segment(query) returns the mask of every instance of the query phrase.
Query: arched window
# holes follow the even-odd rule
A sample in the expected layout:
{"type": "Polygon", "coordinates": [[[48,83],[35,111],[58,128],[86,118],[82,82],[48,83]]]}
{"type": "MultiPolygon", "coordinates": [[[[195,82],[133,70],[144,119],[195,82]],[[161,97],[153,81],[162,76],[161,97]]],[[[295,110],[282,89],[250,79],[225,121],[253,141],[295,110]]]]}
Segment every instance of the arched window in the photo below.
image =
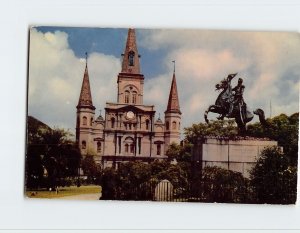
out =
{"type": "Polygon", "coordinates": [[[128,55],[129,66],[134,66],[134,55],[135,55],[133,51],[130,51],[128,55]]]}
{"type": "Polygon", "coordinates": [[[134,153],[135,141],[132,137],[126,137],[123,143],[125,144],[125,153],[129,153],[130,154],[134,153]]]}
{"type": "Polygon", "coordinates": [[[172,123],[172,129],[175,130],[176,130],[176,122],[174,120],[172,123]]]}
{"type": "Polygon", "coordinates": [[[130,147],[130,153],[134,153],[134,144],[131,144],[130,147]]]}
{"type": "Polygon", "coordinates": [[[125,103],[129,103],[129,95],[130,95],[129,91],[125,91],[125,103]]]}
{"type": "Polygon", "coordinates": [[[97,152],[100,153],[101,153],[101,142],[99,140],[97,143],[97,152]]]}
{"type": "Polygon", "coordinates": [[[92,126],[93,118],[92,116],[90,123],[90,126],[92,126]]]}
{"type": "Polygon", "coordinates": [[[87,117],[85,115],[83,118],[83,125],[87,125],[87,117]]]}
{"type": "Polygon", "coordinates": [[[150,123],[148,119],[146,121],[146,130],[149,130],[149,123],[150,123]]]}
{"type": "Polygon", "coordinates": [[[111,118],[111,128],[114,128],[115,126],[115,118],[111,118]]]}
{"type": "Polygon", "coordinates": [[[161,144],[157,144],[157,155],[161,155],[161,144]]]}
{"type": "Polygon", "coordinates": [[[137,93],[135,90],[132,94],[132,103],[135,104],[136,104],[137,97],[137,93]]]}
{"type": "Polygon", "coordinates": [[[166,125],[166,130],[169,130],[169,122],[167,120],[166,125]]]}
{"type": "Polygon", "coordinates": [[[180,126],[181,126],[179,121],[178,126],[178,130],[180,130],[180,126]]]}
{"type": "Polygon", "coordinates": [[[86,141],[82,141],[82,149],[86,149],[86,141]]]}

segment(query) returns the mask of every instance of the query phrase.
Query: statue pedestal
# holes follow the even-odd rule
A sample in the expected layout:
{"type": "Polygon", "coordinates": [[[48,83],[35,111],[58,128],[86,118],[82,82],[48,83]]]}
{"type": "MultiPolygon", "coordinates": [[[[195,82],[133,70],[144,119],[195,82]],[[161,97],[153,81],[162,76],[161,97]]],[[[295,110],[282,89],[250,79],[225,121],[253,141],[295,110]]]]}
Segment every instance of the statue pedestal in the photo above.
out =
{"type": "Polygon", "coordinates": [[[236,140],[227,140],[211,137],[213,138],[207,138],[204,140],[199,139],[196,145],[194,145],[192,155],[192,161],[195,163],[199,163],[202,168],[206,166],[216,166],[235,171],[242,173],[244,177],[249,178],[249,172],[254,165],[259,157],[261,152],[265,147],[272,146],[278,146],[277,141],[273,141],[266,139],[252,138],[250,137],[240,138],[236,140]]]}

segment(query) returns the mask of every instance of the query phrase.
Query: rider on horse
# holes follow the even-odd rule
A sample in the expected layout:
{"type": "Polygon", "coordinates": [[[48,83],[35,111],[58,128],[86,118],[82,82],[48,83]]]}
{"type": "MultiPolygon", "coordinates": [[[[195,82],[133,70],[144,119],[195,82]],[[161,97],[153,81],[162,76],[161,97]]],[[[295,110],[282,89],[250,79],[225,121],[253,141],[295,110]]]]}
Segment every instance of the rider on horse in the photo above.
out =
{"type": "Polygon", "coordinates": [[[224,90],[220,93],[220,94],[216,102],[216,105],[220,105],[219,104],[224,108],[226,108],[226,112],[222,112],[218,118],[218,119],[222,120],[225,116],[230,117],[231,113],[229,114],[228,113],[228,105],[230,110],[232,108],[231,112],[232,112],[233,108],[234,96],[232,93],[231,80],[238,74],[236,73],[234,74],[229,74],[226,79],[222,80],[221,83],[222,84],[217,84],[216,87],[217,90],[222,89],[224,90]]]}
{"type": "MultiPolygon", "coordinates": [[[[237,125],[240,133],[246,132],[246,124],[252,120],[254,116],[248,108],[243,98],[243,95],[245,87],[243,84],[243,79],[241,78],[238,79],[238,83],[233,89],[231,85],[231,81],[237,74],[230,74],[218,84],[216,84],[216,90],[221,91],[213,105],[210,105],[204,114],[204,118],[207,123],[209,123],[208,117],[208,113],[211,112],[215,113],[220,114],[218,119],[223,121],[224,117],[230,118],[234,118],[237,125]]],[[[264,113],[262,109],[258,109],[252,113],[260,116],[260,121],[262,122],[261,118],[264,118],[264,113]]]]}
{"type": "Polygon", "coordinates": [[[234,100],[230,102],[230,105],[229,110],[227,116],[228,117],[230,117],[232,113],[233,109],[233,107],[239,104],[245,109],[246,105],[243,98],[243,94],[245,87],[243,84],[243,79],[239,77],[237,86],[232,89],[232,91],[235,93],[233,94],[234,100]]]}

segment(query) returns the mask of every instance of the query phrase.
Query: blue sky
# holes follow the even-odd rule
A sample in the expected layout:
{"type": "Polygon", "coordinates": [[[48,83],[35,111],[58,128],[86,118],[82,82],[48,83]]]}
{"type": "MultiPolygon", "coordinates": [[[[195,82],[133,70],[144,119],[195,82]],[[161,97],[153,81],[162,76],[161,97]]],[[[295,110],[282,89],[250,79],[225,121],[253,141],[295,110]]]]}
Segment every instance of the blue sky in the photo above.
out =
{"type": "MultiPolygon", "coordinates": [[[[37,27],[37,30],[44,33],[49,32],[61,31],[68,34],[68,39],[70,48],[74,51],[75,55],[80,58],[85,56],[85,52],[91,53],[93,52],[97,52],[121,58],[121,55],[124,51],[125,45],[124,41],[126,41],[128,29],[118,29],[104,28],[100,30],[97,28],[87,28],[65,27],[37,27]]],[[[141,56],[142,67],[142,71],[147,78],[151,78],[157,75],[165,70],[165,67],[161,66],[162,60],[164,56],[162,55],[166,49],[162,48],[159,50],[150,50],[145,47],[138,45],[138,49],[141,56]]],[[[141,29],[136,31],[137,42],[141,36],[142,37],[145,30],[141,29]]]]}
{"type": "MultiPolygon", "coordinates": [[[[187,127],[195,123],[204,121],[203,114],[209,105],[213,104],[219,93],[215,91],[214,85],[229,74],[238,72],[237,79],[232,81],[234,86],[240,76],[244,79],[245,89],[244,98],[250,109],[263,108],[267,116],[274,116],[284,112],[288,115],[299,111],[300,44],[299,34],[284,32],[257,32],[192,30],[136,29],[138,50],[141,55],[141,70],[145,77],[144,94],[144,103],[155,105],[157,118],[160,112],[162,118],[167,105],[167,101],[172,77],[173,67],[172,60],[176,60],[176,75],[179,98],[182,114],[182,126],[187,127]],[[270,110],[270,100],[272,104],[272,114],[270,110]]],[[[104,110],[106,102],[115,102],[117,98],[117,76],[121,69],[121,55],[124,51],[128,29],[77,28],[73,27],[37,27],[30,30],[28,113],[52,127],[60,127],[75,132],[75,116],[85,65],[85,51],[89,53],[88,63],[93,102],[96,108],[96,114],[104,110]]],[[[210,114],[209,119],[215,119],[216,115],[210,114]]]]}

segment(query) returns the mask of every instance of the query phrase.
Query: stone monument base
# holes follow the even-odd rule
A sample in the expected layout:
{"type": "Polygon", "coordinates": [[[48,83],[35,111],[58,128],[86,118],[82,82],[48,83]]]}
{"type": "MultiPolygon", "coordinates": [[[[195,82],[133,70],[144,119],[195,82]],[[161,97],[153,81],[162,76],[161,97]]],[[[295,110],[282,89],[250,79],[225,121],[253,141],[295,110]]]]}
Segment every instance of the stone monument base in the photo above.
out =
{"type": "Polygon", "coordinates": [[[199,139],[196,145],[194,145],[192,155],[192,159],[194,163],[200,163],[201,167],[203,168],[207,166],[217,166],[226,169],[242,173],[244,177],[249,178],[249,173],[252,168],[255,164],[260,155],[262,150],[266,147],[271,146],[278,146],[277,141],[273,141],[266,139],[253,138],[251,137],[240,138],[236,140],[232,140],[216,138],[211,137],[204,140],[199,139]]]}

